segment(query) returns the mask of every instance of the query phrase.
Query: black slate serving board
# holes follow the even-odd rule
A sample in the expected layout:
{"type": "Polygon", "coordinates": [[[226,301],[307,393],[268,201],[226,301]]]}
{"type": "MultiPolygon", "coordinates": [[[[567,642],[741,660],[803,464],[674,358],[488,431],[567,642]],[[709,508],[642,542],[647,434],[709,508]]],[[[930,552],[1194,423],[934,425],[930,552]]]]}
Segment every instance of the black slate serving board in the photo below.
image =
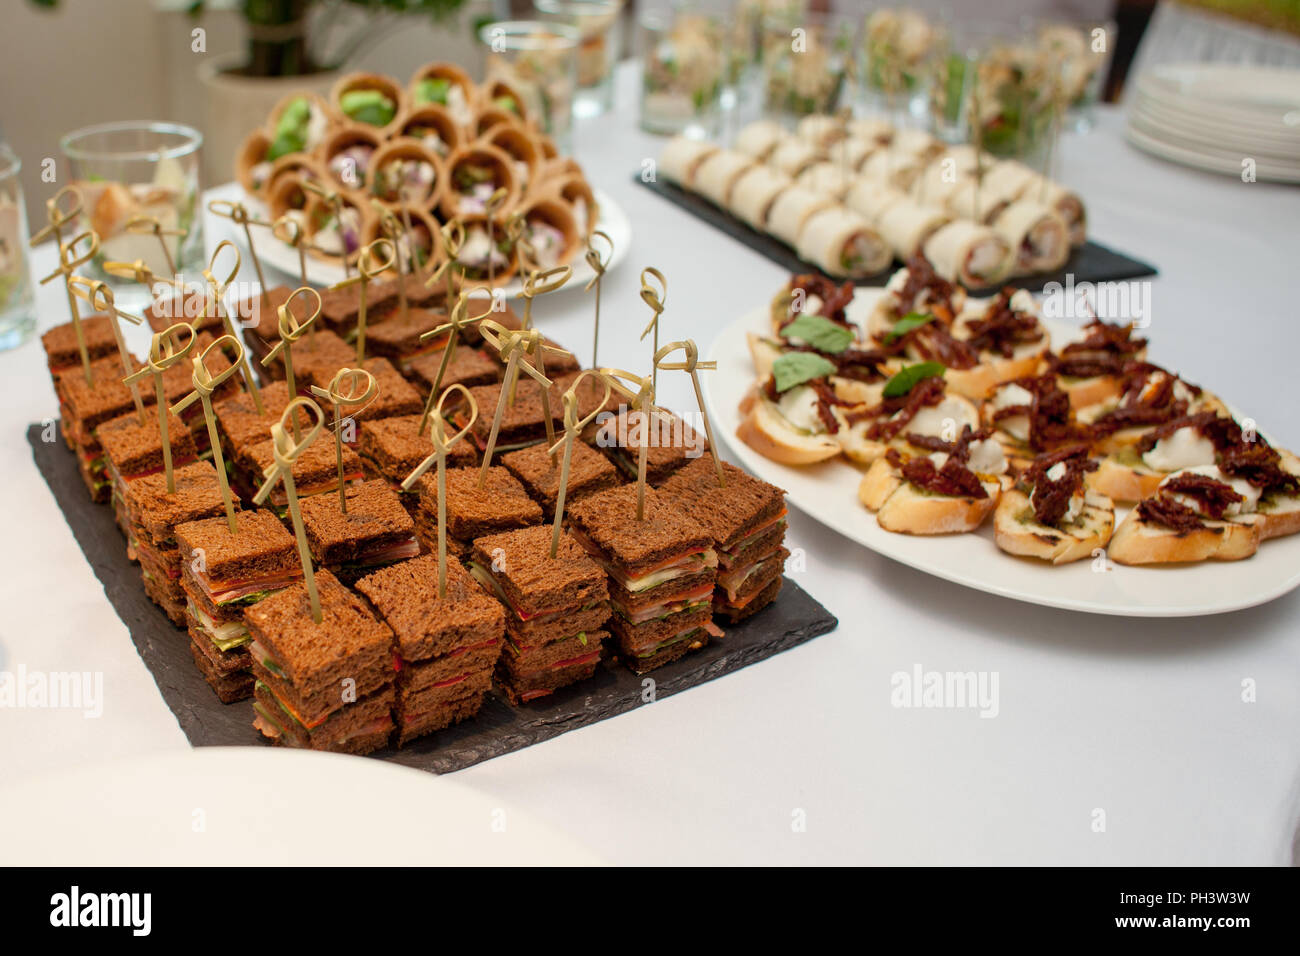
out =
{"type": "MultiPolygon", "coordinates": [[[[768,258],[792,274],[820,272],[820,268],[803,260],[788,246],[776,238],[760,232],[706,199],[667,181],[647,181],[636,173],[634,181],[768,258]]],[[[1066,274],[1073,274],[1075,283],[1122,281],[1157,275],[1155,267],[1090,240],[1082,246],[1073,250],[1063,269],[1056,273],[1015,278],[1003,283],[1037,292],[1050,282],[1064,283],[1066,274]]],[[[856,280],[858,286],[884,286],[894,269],[888,269],[877,276],[856,280]]]]}
{"type": "MultiPolygon", "coordinates": [[[[653,679],[653,700],[677,693],[767,658],[836,628],[837,619],[788,577],[776,602],[747,621],[726,629],[727,637],[643,677],[612,665],[600,668],[593,678],[519,709],[495,694],[489,694],[478,717],[416,741],[399,750],[387,749],[372,756],[434,773],[452,772],[646,705],[648,679],[653,679]]],[[[75,458],[61,441],[43,442],[41,425],[31,425],[27,434],[36,466],[42,473],[85,555],[188,739],[195,746],[268,745],[254,727],[250,700],[228,705],[220,703],[195,668],[185,631],[176,628],[144,593],[138,565],[127,561],[124,542],[109,506],[93,504],[79,475],[75,458]]]]}

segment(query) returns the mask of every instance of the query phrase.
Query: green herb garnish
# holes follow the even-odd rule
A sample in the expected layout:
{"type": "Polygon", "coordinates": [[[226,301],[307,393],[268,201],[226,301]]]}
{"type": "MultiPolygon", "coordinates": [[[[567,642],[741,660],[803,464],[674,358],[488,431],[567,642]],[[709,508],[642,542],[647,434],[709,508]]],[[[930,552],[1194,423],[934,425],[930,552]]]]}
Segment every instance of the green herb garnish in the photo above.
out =
{"type": "Polygon", "coordinates": [[[831,354],[841,354],[853,343],[853,331],[837,324],[823,316],[806,313],[801,313],[780,331],[781,336],[787,339],[795,338],[802,341],[818,351],[831,354]]]}
{"type": "Polygon", "coordinates": [[[836,372],[836,365],[818,354],[807,352],[791,352],[782,355],[773,362],[772,371],[777,391],[784,392],[795,386],[803,384],[813,379],[825,377],[836,372]]]}
{"type": "Polygon", "coordinates": [[[946,369],[942,363],[931,361],[927,361],[905,367],[889,379],[885,385],[882,393],[884,398],[896,398],[907,394],[916,384],[925,379],[936,376],[942,376],[946,369]]]}
{"type": "Polygon", "coordinates": [[[932,321],[934,316],[928,313],[910,312],[897,321],[893,327],[884,337],[885,344],[891,344],[912,331],[932,321]]]}

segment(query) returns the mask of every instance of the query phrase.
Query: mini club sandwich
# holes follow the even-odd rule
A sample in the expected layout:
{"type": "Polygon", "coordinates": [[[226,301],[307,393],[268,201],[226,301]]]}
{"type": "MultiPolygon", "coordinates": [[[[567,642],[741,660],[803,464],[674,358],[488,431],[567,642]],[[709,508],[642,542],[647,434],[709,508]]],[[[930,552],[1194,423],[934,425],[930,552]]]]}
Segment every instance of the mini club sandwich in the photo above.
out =
{"type": "Polygon", "coordinates": [[[1069,395],[1072,407],[1079,408],[1119,398],[1123,368],[1129,361],[1145,361],[1147,340],[1134,334],[1134,324],[1120,325],[1095,320],[1082,328],[1082,337],[1066,344],[1046,356],[1049,370],[1059,377],[1061,388],[1069,395]]]}
{"type": "Polygon", "coordinates": [[[928,453],[909,454],[892,447],[869,468],[859,484],[859,501],[875,514],[881,527],[892,532],[920,535],[962,533],[975,530],[995,508],[1004,490],[1012,484],[1000,444],[985,432],[975,432],[967,425],[954,442],[909,435],[909,441],[920,448],[930,448],[928,453]]]}
{"type": "MultiPolygon", "coordinates": [[[[105,456],[97,432],[101,424],[134,412],[134,402],[129,389],[121,382],[123,371],[119,359],[115,357],[92,366],[94,384],[88,384],[80,368],[61,373],[56,382],[61,408],[61,431],[67,444],[77,455],[80,474],[93,500],[98,503],[108,502],[111,494],[111,480],[107,472],[105,456]]],[[[151,396],[142,391],[141,396],[148,405],[152,403],[151,396]]]]}
{"type": "Polygon", "coordinates": [[[263,411],[259,413],[252,395],[242,392],[222,401],[212,403],[218,434],[228,471],[233,476],[235,469],[235,461],[240,451],[267,439],[272,425],[277,423],[292,397],[284,381],[276,381],[260,389],[263,411]]]}
{"type": "Polygon", "coordinates": [[[363,599],[346,588],[325,569],[315,573],[322,619],[315,622],[305,584],[298,583],[248,609],[245,619],[252,638],[250,650],[253,659],[255,728],[277,745],[362,755],[386,746],[394,728],[395,676],[392,630],[376,618],[363,599]]]}
{"type": "Polygon", "coordinates": [[[231,533],[225,515],[184,523],[175,528],[184,600],[184,622],[188,625],[192,654],[202,674],[222,702],[228,703],[251,696],[253,681],[251,674],[250,635],[244,619],[247,609],[301,580],[302,574],[294,537],[271,512],[260,510],[238,512],[238,532],[231,533]]]}
{"type": "MultiPolygon", "coordinates": [[[[172,365],[163,372],[162,378],[165,400],[170,407],[193,391],[192,363],[182,361],[172,365]]],[[[189,431],[200,458],[210,458],[212,454],[205,416],[201,402],[195,401],[180,413],[180,418],[189,431]]],[[[239,392],[241,379],[235,374],[220,383],[213,392],[210,399],[214,404],[231,398],[239,392]]],[[[222,351],[211,352],[205,362],[212,376],[218,375],[231,366],[230,357],[222,351]]],[[[191,355],[203,353],[215,341],[209,333],[202,332],[195,336],[191,355]]],[[[145,393],[153,393],[152,382],[148,380],[140,384],[145,393]]]]}
{"type": "Polygon", "coordinates": [[[877,307],[869,319],[868,333],[884,349],[897,349],[910,361],[941,361],[948,369],[949,387],[971,399],[980,399],[1001,382],[1033,374],[1050,348],[1050,337],[1038,321],[1037,308],[1030,293],[1008,287],[989,300],[968,298],[951,322],[941,302],[928,312],[913,311],[892,322],[888,308],[877,307]]]}
{"type": "Polygon", "coordinates": [[[1213,394],[1152,363],[1141,361],[1130,361],[1123,366],[1117,398],[1077,410],[1078,421],[1093,427],[1095,439],[1094,451],[1112,453],[1137,444],[1151,429],[1186,415],[1205,411],[1226,412],[1224,404],[1213,394]]]}
{"type": "Polygon", "coordinates": [[[609,628],[616,640],[621,658],[633,670],[641,674],[669,663],[723,635],[711,619],[718,560],[710,533],[651,488],[645,490],[644,520],[637,520],[637,487],[631,484],[609,489],[575,503],[567,512],[570,532],[609,576],[609,592],[612,609],[609,628]]]}
{"type": "Polygon", "coordinates": [[[774,601],[782,586],[784,564],[789,553],[783,545],[786,528],[785,492],[780,488],[752,477],[729,463],[721,463],[726,483],[720,488],[712,457],[708,453],[671,475],[659,489],[659,496],[676,505],[711,534],[718,563],[713,600],[713,612],[733,624],[750,617],[774,601]]]}
{"type": "MultiPolygon", "coordinates": [[[[390,417],[419,414],[423,411],[424,402],[417,390],[402,376],[388,359],[377,357],[364,359],[360,367],[371,373],[378,387],[375,396],[364,405],[343,410],[343,415],[356,423],[390,417]]],[[[313,364],[304,373],[303,380],[306,385],[327,389],[338,369],[313,364]]],[[[344,430],[343,441],[350,446],[356,443],[356,432],[344,430]]],[[[349,369],[357,366],[355,356],[345,364],[349,369]]]]}
{"type": "MultiPolygon", "coordinates": [[[[553,458],[543,443],[503,455],[499,461],[522,484],[530,496],[542,507],[545,518],[551,521],[556,511],[564,450],[558,450],[553,458]]],[[[608,458],[581,441],[573,443],[566,492],[566,506],[597,492],[619,484],[624,480],[620,471],[608,458]]]]}
{"type": "Polygon", "coordinates": [[[448,561],[445,597],[439,597],[437,556],[428,555],[383,568],[359,580],[356,586],[393,633],[395,641],[396,689],[394,715],[397,746],[477,715],[490,685],[504,643],[505,616],[500,604],[487,595],[457,561],[448,561]]]}
{"type": "MultiPolygon", "coordinates": [[[[363,422],[359,428],[358,450],[366,476],[385,480],[409,513],[414,515],[418,507],[419,496],[418,487],[405,492],[400,486],[407,476],[434,451],[427,422],[424,431],[420,429],[420,415],[409,415],[363,422]]],[[[476,464],[478,457],[472,444],[462,441],[452,446],[447,459],[447,467],[464,467],[476,464]]]]}
{"type": "Polygon", "coordinates": [[[834,406],[829,410],[836,424],[835,439],[846,455],[859,464],[872,465],[892,447],[902,451],[912,451],[913,439],[953,441],[964,428],[976,429],[979,425],[978,409],[968,398],[951,390],[945,379],[946,370],[940,363],[925,362],[904,366],[884,383],[873,398],[859,404],[834,406]]]}
{"type": "MultiPolygon", "coordinates": [[[[322,431],[314,442],[303,451],[293,463],[293,479],[297,496],[301,500],[317,495],[337,492],[339,485],[336,455],[336,444],[333,434],[322,431]]],[[[274,448],[272,438],[247,445],[236,452],[234,483],[244,500],[251,501],[269,468],[274,467],[274,448]]],[[[363,481],[364,475],[359,457],[345,444],[343,450],[343,482],[345,487],[351,487],[363,481]]],[[[282,483],[277,483],[269,494],[268,503],[279,514],[287,514],[288,498],[282,483]]]]}
{"type": "Polygon", "coordinates": [[[374,326],[367,325],[366,350],[369,355],[386,358],[405,375],[410,360],[434,352],[440,352],[446,341],[446,336],[441,336],[425,341],[420,338],[422,334],[446,322],[447,316],[441,312],[420,308],[409,308],[405,318],[398,312],[374,326]]]}
{"type": "MultiPolygon", "coordinates": [[[[529,376],[521,374],[516,385],[513,405],[507,400],[500,422],[494,454],[501,454],[541,442],[547,439],[541,386],[529,376]]],[[[479,411],[468,436],[480,452],[486,449],[495,413],[501,398],[503,383],[499,382],[469,389],[479,411]]],[[[457,430],[466,424],[469,414],[467,404],[460,401],[450,412],[449,418],[457,430]]],[[[563,434],[563,408],[558,402],[550,401],[549,407],[554,433],[563,434]]]]}
{"type": "MultiPolygon", "coordinates": [[[[311,330],[290,347],[296,386],[300,394],[310,394],[306,384],[313,370],[320,370],[327,383],[332,374],[340,368],[355,364],[356,349],[329,329],[322,328],[311,330]]],[[[282,354],[267,365],[259,364],[259,368],[276,381],[284,381],[287,376],[282,354]]]]}
{"type": "Polygon", "coordinates": [[[467,344],[458,343],[444,369],[442,363],[445,341],[439,346],[428,351],[421,351],[413,356],[403,359],[399,367],[423,397],[427,397],[437,382],[442,390],[454,384],[460,384],[468,388],[490,385],[500,381],[502,374],[502,367],[482,350],[467,344]],[[437,379],[441,370],[443,378],[437,379]]]}
{"type": "MultiPolygon", "coordinates": [[[[41,339],[47,358],[47,365],[52,378],[67,370],[82,370],[81,355],[73,323],[67,322],[53,327],[42,334],[41,339]]],[[[87,354],[92,363],[100,359],[116,357],[117,349],[110,319],[105,315],[92,315],[81,318],[80,323],[87,354]]]]}
{"type": "Polygon", "coordinates": [[[337,494],[315,496],[301,502],[302,519],[312,557],[316,564],[327,568],[345,583],[351,583],[360,577],[383,566],[414,557],[420,553],[420,545],[415,535],[414,522],[395,492],[383,480],[370,480],[346,490],[347,510],[343,511],[337,494]]]}
{"type": "Polygon", "coordinates": [[[1066,446],[1089,442],[1093,436],[1093,429],[1076,421],[1068,395],[1060,389],[1056,375],[1048,374],[1019,378],[997,385],[981,406],[981,417],[985,426],[992,428],[1017,470],[1024,469],[1037,455],[1066,446]]]}
{"type": "Polygon", "coordinates": [[[602,450],[630,480],[638,476],[641,445],[646,444],[646,479],[649,484],[656,485],[707,449],[707,441],[681,418],[666,410],[654,409],[646,417],[640,410],[621,407],[597,427],[593,439],[596,447],[602,450]]]}
{"type": "Polygon", "coordinates": [[[568,533],[562,533],[554,558],[550,553],[552,530],[549,526],[536,526],[476,539],[468,570],[505,608],[506,644],[497,666],[497,682],[514,704],[526,703],[593,675],[599,662],[611,612],[605,572],[568,533]]]}
{"type": "Polygon", "coordinates": [[[1119,564],[1157,564],[1209,560],[1237,560],[1253,555],[1261,541],[1300,532],[1300,461],[1293,454],[1272,448],[1260,435],[1249,440],[1229,419],[1225,440],[1216,455],[1216,464],[1195,466],[1164,476],[1154,494],[1142,500],[1117,528],[1108,553],[1119,564]]]}
{"type": "MultiPolygon", "coordinates": [[[[135,412],[109,421],[100,426],[97,433],[103,450],[106,472],[111,484],[111,499],[119,526],[129,538],[129,519],[126,509],[125,491],[128,483],[164,471],[163,445],[156,409],[148,409],[143,424],[135,412]]],[[[168,414],[168,439],[173,467],[180,468],[197,461],[197,451],[190,432],[177,416],[168,414]]]]}
{"type": "MultiPolygon", "coordinates": [[[[333,332],[346,342],[355,341],[360,307],[360,296],[359,285],[321,289],[321,326],[333,332]]],[[[398,290],[397,283],[381,279],[371,282],[366,291],[368,326],[393,303],[397,302],[398,290]]],[[[271,343],[279,341],[274,319],[261,336],[271,343]]],[[[414,304],[408,294],[408,304],[414,304]]]]}
{"type": "MultiPolygon", "coordinates": [[[[460,556],[468,555],[473,540],[483,536],[538,524],[544,519],[541,508],[506,468],[496,465],[489,467],[482,488],[478,483],[480,467],[448,468],[446,474],[446,527],[448,552],[460,556]]],[[[419,503],[415,517],[417,536],[431,551],[437,549],[438,503],[435,471],[431,469],[418,481],[419,503]]]]}
{"type": "Polygon", "coordinates": [[[1087,475],[1097,469],[1097,462],[1089,457],[1086,445],[1076,445],[1040,455],[1022,473],[1014,486],[1004,492],[995,511],[995,535],[997,546],[1008,553],[1063,564],[1090,557],[1096,549],[1105,548],[1110,540],[1114,526],[1114,508],[1112,499],[1088,487],[1087,475]]]}
{"type": "Polygon", "coordinates": [[[207,461],[177,467],[174,473],[175,493],[168,494],[165,475],[158,473],[127,483],[124,504],[128,522],[128,554],[132,553],[139,562],[146,592],[165,612],[173,623],[179,626],[185,624],[185,599],[182,580],[182,560],[174,530],[179,525],[221,514],[224,506],[215,468],[207,461]]]}

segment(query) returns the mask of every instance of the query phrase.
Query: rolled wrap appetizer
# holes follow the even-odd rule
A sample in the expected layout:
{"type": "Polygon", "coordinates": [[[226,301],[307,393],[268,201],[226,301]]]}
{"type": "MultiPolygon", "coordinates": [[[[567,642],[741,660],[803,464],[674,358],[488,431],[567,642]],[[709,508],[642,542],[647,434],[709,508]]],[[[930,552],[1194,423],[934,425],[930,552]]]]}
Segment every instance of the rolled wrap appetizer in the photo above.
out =
{"type": "Polygon", "coordinates": [[[878,150],[866,159],[859,171],[862,176],[872,179],[909,193],[921,173],[925,164],[917,157],[896,152],[891,148],[878,150]]]}
{"type": "Polygon", "coordinates": [[[910,157],[922,163],[926,163],[945,152],[946,148],[942,142],[928,132],[917,128],[901,128],[894,132],[890,147],[897,155],[910,157]]]}
{"type": "Polygon", "coordinates": [[[942,210],[919,205],[909,198],[903,198],[891,204],[877,219],[873,225],[890,246],[899,260],[906,262],[919,252],[931,235],[951,221],[952,217],[942,210]]]}
{"type": "Polygon", "coordinates": [[[1004,238],[989,227],[966,220],[956,220],[935,231],[923,244],[923,253],[938,275],[947,281],[960,283],[968,288],[980,288],[992,286],[1006,276],[1011,260],[1010,244],[1004,238]]]}
{"type": "Polygon", "coordinates": [[[989,190],[985,181],[977,181],[973,174],[961,182],[948,196],[944,204],[946,209],[956,218],[987,224],[995,220],[1012,201],[989,190]]]}
{"type": "Polygon", "coordinates": [[[534,133],[524,127],[513,124],[500,124],[491,128],[480,138],[479,142],[497,147],[509,156],[513,163],[521,195],[533,188],[543,158],[534,133]]]}
{"type": "Polygon", "coordinates": [[[1009,203],[1017,199],[1032,199],[1054,208],[1066,223],[1072,245],[1081,245],[1086,241],[1087,231],[1086,210],[1080,197],[1059,184],[1048,180],[1025,164],[1012,160],[1004,160],[993,165],[981,184],[981,190],[989,196],[1009,203]]]}
{"type": "Polygon", "coordinates": [[[418,69],[413,75],[407,90],[412,110],[428,105],[435,105],[446,110],[453,120],[461,126],[468,126],[472,119],[476,94],[475,85],[468,74],[458,66],[445,62],[432,62],[418,69]]]}
{"type": "Polygon", "coordinates": [[[765,161],[784,138],[786,134],[779,124],[771,120],[760,120],[751,123],[741,129],[736,138],[734,149],[749,156],[758,161],[765,161]]]}
{"type": "Polygon", "coordinates": [[[1056,271],[1066,262],[1070,252],[1069,234],[1064,220],[1051,208],[1032,200],[1021,200],[1008,205],[992,224],[992,228],[1006,240],[1013,252],[1011,274],[1017,276],[1056,271]]]}
{"type": "Polygon", "coordinates": [[[783,191],[773,202],[768,214],[768,232],[792,247],[797,246],[800,235],[806,222],[815,214],[836,205],[833,198],[819,194],[796,184],[783,191]]]}
{"type": "Polygon", "coordinates": [[[828,161],[856,172],[861,168],[868,158],[881,148],[878,143],[855,136],[851,136],[833,144],[828,149],[826,154],[828,161]]]}
{"type": "Polygon", "coordinates": [[[844,198],[850,208],[864,216],[874,226],[888,209],[897,203],[908,198],[903,192],[873,179],[857,177],[844,198]]]}
{"type": "Polygon", "coordinates": [[[583,247],[583,238],[579,234],[571,205],[557,195],[539,197],[528,202],[520,211],[524,218],[524,237],[528,244],[532,260],[538,269],[543,271],[570,263],[583,247]]]}
{"type": "Polygon", "coordinates": [[[740,177],[754,165],[754,160],[748,155],[730,150],[720,150],[704,160],[698,168],[695,178],[695,190],[701,195],[724,208],[728,208],[734,188],[740,177]]]}
{"type": "Polygon", "coordinates": [[[796,182],[814,191],[829,195],[842,202],[856,178],[852,170],[831,162],[826,161],[816,163],[808,167],[797,177],[796,182]]]}
{"type": "Polygon", "coordinates": [[[330,104],[333,109],[350,121],[376,127],[386,139],[394,134],[406,104],[405,93],[391,78],[375,73],[357,72],[345,75],[336,82],[330,93],[330,104]]]}
{"type": "Polygon", "coordinates": [[[828,274],[837,277],[860,278],[876,274],[887,268],[892,260],[892,251],[864,217],[841,206],[823,210],[809,217],[803,227],[796,250],[801,259],[816,265],[828,274]]]}
{"type": "Polygon", "coordinates": [[[383,139],[373,127],[355,123],[351,123],[336,130],[323,144],[322,153],[325,167],[333,184],[346,189],[363,189],[368,186],[370,169],[373,156],[383,143],[383,139]]]}
{"type": "Polygon", "coordinates": [[[484,214],[488,200],[497,189],[504,188],[508,192],[501,209],[513,206],[520,196],[513,160],[497,147],[486,145],[473,145],[455,150],[446,160],[446,173],[439,195],[438,205],[444,217],[475,216],[484,214]]]}
{"type": "Polygon", "coordinates": [[[414,139],[443,158],[462,144],[461,127],[447,108],[436,104],[426,104],[411,109],[403,115],[398,128],[398,136],[414,139]]]}
{"type": "Polygon", "coordinates": [[[847,124],[835,117],[822,114],[816,114],[802,117],[796,125],[796,135],[812,144],[818,149],[824,151],[833,144],[845,138],[848,134],[847,124]]]}
{"type": "Polygon", "coordinates": [[[445,174],[442,160],[431,150],[412,140],[399,138],[384,145],[375,152],[371,160],[370,191],[374,197],[397,210],[404,203],[407,207],[425,209],[435,203],[445,174]]]}
{"type": "Polygon", "coordinates": [[[792,177],[796,177],[806,168],[822,158],[821,152],[810,142],[794,137],[788,137],[780,142],[768,157],[769,164],[780,171],[792,177]]]}
{"type": "Polygon", "coordinates": [[[719,147],[711,143],[690,139],[684,136],[675,136],[666,144],[661,152],[658,163],[658,171],[668,180],[690,190],[694,190],[696,174],[702,163],[710,156],[719,151],[719,147]]]}
{"type": "Polygon", "coordinates": [[[731,193],[730,212],[759,231],[767,231],[768,216],[772,205],[777,196],[792,185],[793,181],[783,173],[764,165],[755,165],[748,168],[736,182],[731,193]]]}

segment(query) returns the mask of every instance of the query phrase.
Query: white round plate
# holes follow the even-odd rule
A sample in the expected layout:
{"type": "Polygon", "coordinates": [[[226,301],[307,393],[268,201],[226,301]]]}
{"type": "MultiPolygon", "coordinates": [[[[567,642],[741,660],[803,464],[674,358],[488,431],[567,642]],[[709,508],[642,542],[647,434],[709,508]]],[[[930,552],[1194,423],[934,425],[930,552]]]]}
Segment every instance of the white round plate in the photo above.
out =
{"type": "Polygon", "coordinates": [[[1143,79],[1143,87],[1171,98],[1180,98],[1200,106],[1228,107],[1236,111],[1266,118],[1280,117],[1291,111],[1300,110],[1300,70],[1225,64],[1187,63],[1183,64],[1165,64],[1153,67],[1143,79]]]}
{"type": "Polygon", "coordinates": [[[1130,108],[1130,119],[1142,118],[1152,127],[1172,137],[1181,138],[1210,148],[1227,149],[1245,156],[1263,155],[1280,164],[1295,163],[1300,155],[1300,129],[1290,135],[1274,132],[1265,132],[1214,120],[1166,106],[1139,92],[1134,98],[1130,108]]]}
{"type": "MultiPolygon", "coordinates": [[[[599,216],[595,227],[605,232],[613,242],[613,254],[606,268],[607,272],[615,269],[628,255],[632,240],[631,224],[626,214],[613,198],[602,190],[594,189],[593,193],[599,209],[599,216]]],[[[291,246],[274,238],[258,236],[257,249],[260,260],[288,278],[295,286],[301,279],[298,252],[291,246]]],[[[306,261],[308,279],[314,285],[324,287],[341,281],[346,277],[342,266],[309,256],[306,261]]],[[[572,262],[572,276],[563,289],[570,289],[583,286],[595,274],[580,252],[572,262]]],[[[517,276],[502,287],[505,297],[518,298],[522,289],[522,281],[517,276]]],[[[245,204],[252,212],[255,208],[259,216],[265,217],[267,213],[261,202],[240,190],[245,204]]]]}
{"type": "MultiPolygon", "coordinates": [[[[1233,175],[1241,175],[1243,155],[1219,151],[1212,153],[1204,149],[1190,149],[1150,135],[1130,122],[1126,125],[1125,134],[1129,142],[1146,152],[1164,159],[1202,170],[1233,175]]],[[[1300,183],[1300,167],[1280,166],[1256,159],[1256,175],[1259,180],[1293,184],[1300,183]]]]}
{"type": "MultiPolygon", "coordinates": [[[[1143,617],[1173,617],[1215,614],[1257,605],[1279,597],[1300,585],[1300,535],[1265,542],[1253,558],[1236,562],[1209,562],[1188,566],[1123,567],[1101,558],[1055,567],[1040,561],[1008,555],[996,547],[991,520],[974,533],[929,537],[894,534],[880,528],[873,515],[858,502],[857,489],[863,470],[842,458],[803,468],[783,465],[766,459],[734,436],[739,422],[738,404],[756,379],[746,342],[746,332],[770,333],[769,310],[758,308],[729,325],[714,342],[709,358],[717,361],[718,369],[704,378],[708,408],[717,433],[724,436],[734,455],[754,474],[787,490],[787,501],[832,530],[876,552],[937,577],[1019,601],[1091,613],[1143,617]]],[[[849,317],[861,324],[882,289],[860,289],[849,309],[849,317]]],[[[1069,340],[1070,327],[1046,320],[1045,326],[1056,341],[1069,340]]],[[[1129,509],[1118,508],[1117,523],[1129,509]]]]}
{"type": "Polygon", "coordinates": [[[205,865],[337,866],[345,865],[591,865],[599,857],[518,809],[455,781],[384,761],[307,751],[245,747],[199,749],[161,753],[34,778],[0,789],[0,836],[7,864],[40,866],[205,865]]]}

